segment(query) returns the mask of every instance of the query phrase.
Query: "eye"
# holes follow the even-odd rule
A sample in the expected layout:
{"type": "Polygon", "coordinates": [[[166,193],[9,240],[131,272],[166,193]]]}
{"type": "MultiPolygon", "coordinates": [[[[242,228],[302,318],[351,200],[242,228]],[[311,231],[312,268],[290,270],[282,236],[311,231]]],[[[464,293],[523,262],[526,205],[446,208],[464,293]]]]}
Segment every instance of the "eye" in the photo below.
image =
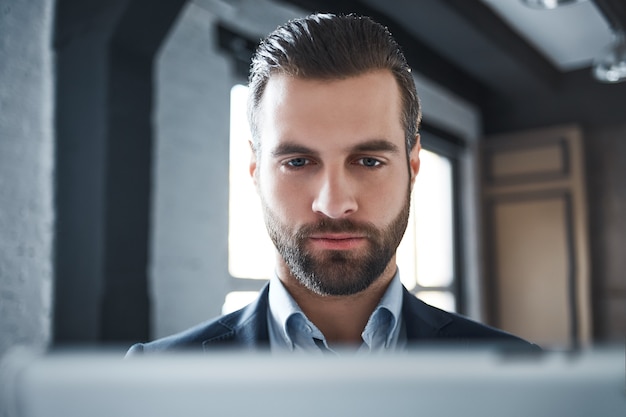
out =
{"type": "Polygon", "coordinates": [[[377,159],[370,157],[363,157],[365,158],[360,158],[357,162],[357,163],[366,167],[371,168],[380,166],[383,163],[377,159]]]}
{"type": "Polygon", "coordinates": [[[311,163],[305,158],[294,158],[287,161],[286,160],[286,165],[287,165],[294,168],[298,168],[303,167],[308,164],[311,163]]]}

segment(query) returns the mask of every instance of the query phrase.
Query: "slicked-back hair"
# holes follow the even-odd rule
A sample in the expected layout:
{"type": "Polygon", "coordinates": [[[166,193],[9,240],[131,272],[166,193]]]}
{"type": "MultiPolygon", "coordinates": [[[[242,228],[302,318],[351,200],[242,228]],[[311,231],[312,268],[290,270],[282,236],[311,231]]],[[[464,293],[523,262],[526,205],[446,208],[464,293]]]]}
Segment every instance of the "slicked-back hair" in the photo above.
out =
{"type": "Polygon", "coordinates": [[[420,105],[411,71],[399,46],[387,28],[367,17],[352,15],[314,14],[306,17],[292,20],[279,27],[271,33],[261,42],[253,56],[249,78],[250,96],[248,104],[248,117],[255,149],[259,150],[258,129],[258,111],[268,80],[272,75],[281,74],[305,79],[338,80],[360,75],[376,70],[390,70],[395,78],[402,96],[402,108],[401,121],[404,127],[407,153],[415,146],[421,115],[420,105]]]}

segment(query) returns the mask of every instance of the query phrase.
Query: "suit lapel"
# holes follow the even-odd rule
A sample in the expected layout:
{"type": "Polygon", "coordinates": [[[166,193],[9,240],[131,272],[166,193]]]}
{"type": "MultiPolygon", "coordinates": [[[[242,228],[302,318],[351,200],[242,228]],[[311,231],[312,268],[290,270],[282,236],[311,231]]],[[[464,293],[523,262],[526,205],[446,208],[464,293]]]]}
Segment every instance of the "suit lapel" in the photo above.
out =
{"type": "Polygon", "coordinates": [[[435,308],[424,303],[403,287],[403,305],[402,309],[404,322],[406,327],[407,340],[410,342],[420,339],[432,339],[437,337],[442,328],[452,321],[449,315],[435,308]]]}
{"type": "Polygon", "coordinates": [[[269,347],[269,336],[267,323],[268,301],[268,293],[269,283],[261,291],[256,300],[236,313],[224,317],[218,322],[223,328],[223,330],[210,339],[205,340],[202,344],[205,351],[212,350],[216,347],[225,347],[228,345],[240,348],[245,348],[257,349],[269,347]]]}

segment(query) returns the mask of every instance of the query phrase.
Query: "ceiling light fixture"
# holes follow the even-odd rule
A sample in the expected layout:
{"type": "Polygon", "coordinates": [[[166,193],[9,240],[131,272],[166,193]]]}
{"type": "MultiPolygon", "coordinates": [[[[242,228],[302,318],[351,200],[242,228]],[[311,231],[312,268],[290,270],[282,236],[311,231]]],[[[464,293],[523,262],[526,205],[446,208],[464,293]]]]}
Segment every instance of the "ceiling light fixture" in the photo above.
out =
{"type": "Polygon", "coordinates": [[[615,32],[615,37],[612,43],[604,50],[602,54],[595,59],[593,65],[593,74],[596,79],[602,82],[611,83],[616,83],[626,81],[626,33],[623,29],[615,32]]]}
{"type": "Polygon", "coordinates": [[[578,3],[587,0],[522,0],[523,3],[529,7],[539,9],[554,9],[558,7],[578,3]]]}

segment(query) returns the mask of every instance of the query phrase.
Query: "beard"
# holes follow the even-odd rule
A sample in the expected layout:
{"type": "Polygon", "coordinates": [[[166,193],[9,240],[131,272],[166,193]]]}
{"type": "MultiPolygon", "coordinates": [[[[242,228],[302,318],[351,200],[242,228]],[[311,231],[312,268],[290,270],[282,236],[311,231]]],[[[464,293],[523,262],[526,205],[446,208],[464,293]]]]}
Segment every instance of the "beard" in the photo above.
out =
{"type": "Polygon", "coordinates": [[[327,218],[294,229],[281,222],[277,215],[271,211],[263,199],[262,203],[266,226],[271,239],[292,274],[300,284],[318,295],[327,296],[343,296],[356,294],[366,289],[382,275],[394,255],[407,227],[410,207],[410,191],[399,213],[389,224],[380,229],[368,222],[357,222],[347,219],[336,220],[327,218]],[[366,238],[367,246],[358,250],[335,250],[309,251],[306,246],[310,236],[322,233],[355,233],[366,238]]]}

